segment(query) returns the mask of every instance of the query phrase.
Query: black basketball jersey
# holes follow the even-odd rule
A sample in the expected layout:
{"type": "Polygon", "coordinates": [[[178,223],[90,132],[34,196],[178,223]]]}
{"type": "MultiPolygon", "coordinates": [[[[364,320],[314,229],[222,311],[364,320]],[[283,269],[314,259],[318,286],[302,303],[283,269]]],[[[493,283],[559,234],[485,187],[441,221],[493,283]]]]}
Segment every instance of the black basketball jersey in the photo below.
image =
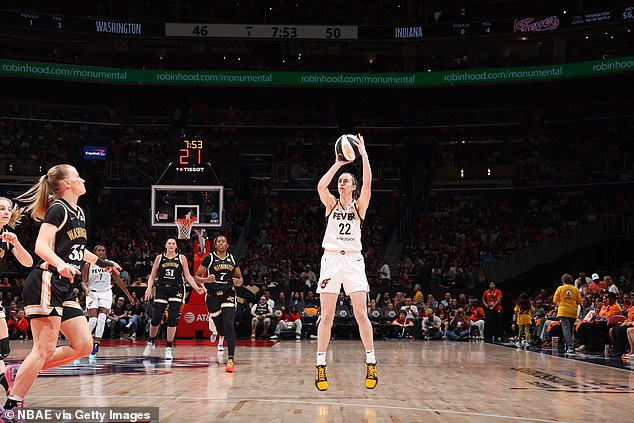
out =
{"type": "MultiPolygon", "coordinates": [[[[82,265],[87,236],[85,226],[85,216],[83,211],[80,207],[74,208],[62,198],[54,201],[47,211],[45,216],[42,222],[57,226],[57,230],[53,247],[54,253],[67,263],[80,270],[82,265]]],[[[41,261],[40,266],[45,265],[45,261],[41,261]]]]}
{"type": "Polygon", "coordinates": [[[256,305],[255,314],[259,316],[266,315],[269,311],[269,307],[268,303],[262,304],[258,302],[256,305]]]}
{"type": "MultiPolygon", "coordinates": [[[[0,239],[0,264],[5,259],[8,253],[13,247],[14,246],[7,241],[3,239],[0,239]]],[[[0,231],[0,235],[5,232],[9,232],[4,228],[0,231]]]]}
{"type": "Polygon", "coordinates": [[[183,268],[180,259],[180,254],[172,258],[168,258],[162,253],[156,284],[161,285],[175,285],[183,283],[183,268]]]}
{"type": "Polygon", "coordinates": [[[216,282],[211,284],[212,289],[225,289],[233,286],[234,269],[238,266],[232,254],[228,254],[224,259],[219,257],[213,252],[203,259],[202,266],[206,267],[207,269],[208,276],[215,275],[216,279],[216,282]]]}

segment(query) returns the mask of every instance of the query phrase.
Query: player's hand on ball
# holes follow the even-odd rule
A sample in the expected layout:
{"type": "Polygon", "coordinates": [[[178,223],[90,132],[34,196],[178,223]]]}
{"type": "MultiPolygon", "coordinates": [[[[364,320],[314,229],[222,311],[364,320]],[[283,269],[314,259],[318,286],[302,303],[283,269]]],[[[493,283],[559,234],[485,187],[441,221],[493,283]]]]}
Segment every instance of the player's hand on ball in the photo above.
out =
{"type": "Polygon", "coordinates": [[[363,136],[361,134],[357,134],[356,139],[356,146],[357,146],[359,150],[359,154],[364,157],[367,153],[363,136]]]}

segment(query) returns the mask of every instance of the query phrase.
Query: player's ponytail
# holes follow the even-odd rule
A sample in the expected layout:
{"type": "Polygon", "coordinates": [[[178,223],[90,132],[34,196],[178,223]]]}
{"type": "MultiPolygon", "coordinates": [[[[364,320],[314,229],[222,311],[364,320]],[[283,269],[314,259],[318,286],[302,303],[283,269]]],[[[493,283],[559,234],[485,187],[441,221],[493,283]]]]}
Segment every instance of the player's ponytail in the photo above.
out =
{"type": "Polygon", "coordinates": [[[25,208],[20,210],[21,214],[23,209],[27,213],[35,220],[42,221],[48,209],[54,200],[60,197],[61,191],[61,182],[65,179],[68,172],[72,166],[67,164],[60,164],[49,169],[46,175],[41,176],[38,182],[27,191],[21,195],[15,198],[15,200],[27,204],[25,208]]]}
{"type": "Polygon", "coordinates": [[[20,224],[23,213],[24,208],[20,208],[15,205],[11,199],[4,197],[0,197],[0,201],[5,201],[9,204],[10,216],[9,222],[7,224],[10,228],[15,229],[16,225],[20,224]]]}

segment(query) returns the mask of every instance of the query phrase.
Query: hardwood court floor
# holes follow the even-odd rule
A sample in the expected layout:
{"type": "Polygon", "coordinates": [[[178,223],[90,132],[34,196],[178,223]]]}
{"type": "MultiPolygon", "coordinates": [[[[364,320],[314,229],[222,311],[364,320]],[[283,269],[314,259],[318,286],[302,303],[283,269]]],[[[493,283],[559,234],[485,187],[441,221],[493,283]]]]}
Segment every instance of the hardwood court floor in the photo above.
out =
{"type": "MultiPolygon", "coordinates": [[[[364,352],[360,341],[332,341],[328,356],[330,389],[322,394],[314,388],[314,366],[316,341],[242,341],[236,351],[236,373],[228,374],[219,366],[216,351],[208,342],[177,340],[171,367],[162,359],[164,342],[160,343],[152,357],[146,359],[141,355],[146,341],[104,342],[97,361],[91,362],[87,359],[46,372],[37,380],[26,401],[28,407],[159,406],[161,422],[398,422],[575,422],[598,421],[631,422],[634,409],[634,372],[489,344],[440,341],[379,341],[376,345],[378,363],[379,385],[374,391],[363,388],[364,368],[364,352]]],[[[31,342],[12,341],[11,363],[23,358],[30,348],[31,342]]]]}

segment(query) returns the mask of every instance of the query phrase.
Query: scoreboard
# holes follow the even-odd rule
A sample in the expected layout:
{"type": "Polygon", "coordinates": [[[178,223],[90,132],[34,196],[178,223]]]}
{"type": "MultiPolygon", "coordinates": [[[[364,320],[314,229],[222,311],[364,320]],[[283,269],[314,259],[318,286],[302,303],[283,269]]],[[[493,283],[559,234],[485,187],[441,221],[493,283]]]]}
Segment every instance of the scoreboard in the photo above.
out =
{"type": "Polygon", "coordinates": [[[200,137],[182,137],[177,141],[176,150],[176,155],[174,161],[176,168],[176,172],[181,173],[200,173],[204,172],[207,159],[207,153],[206,142],[200,137]]]}

